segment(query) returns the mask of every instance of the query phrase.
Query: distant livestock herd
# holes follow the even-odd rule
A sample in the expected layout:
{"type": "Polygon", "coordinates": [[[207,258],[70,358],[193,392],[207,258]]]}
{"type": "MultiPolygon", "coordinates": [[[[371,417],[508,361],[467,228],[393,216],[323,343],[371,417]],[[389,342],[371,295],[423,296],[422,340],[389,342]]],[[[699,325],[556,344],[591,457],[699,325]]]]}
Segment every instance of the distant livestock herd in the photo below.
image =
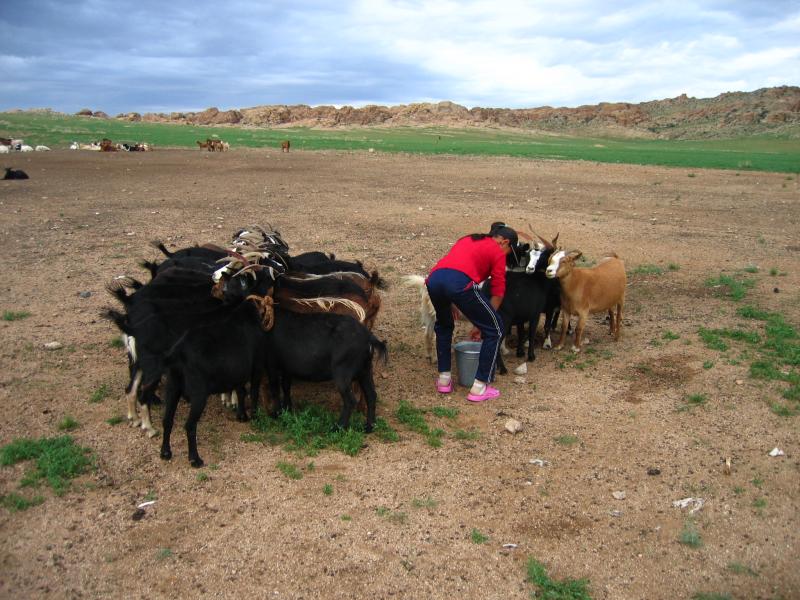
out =
{"type": "MultiPolygon", "coordinates": [[[[140,142],[134,143],[115,143],[106,137],[99,141],[84,142],[72,141],[68,148],[72,150],[86,150],[102,152],[108,152],[123,151],[127,152],[148,151],[152,150],[152,144],[140,142]]],[[[42,145],[31,146],[25,143],[23,139],[0,138],[0,154],[6,154],[14,152],[49,151],[49,147],[42,145]]],[[[203,141],[197,139],[196,143],[199,148],[211,152],[223,152],[230,149],[230,143],[217,138],[208,138],[203,141]]],[[[289,153],[291,144],[289,140],[280,140],[279,145],[282,152],[289,153]]]]}

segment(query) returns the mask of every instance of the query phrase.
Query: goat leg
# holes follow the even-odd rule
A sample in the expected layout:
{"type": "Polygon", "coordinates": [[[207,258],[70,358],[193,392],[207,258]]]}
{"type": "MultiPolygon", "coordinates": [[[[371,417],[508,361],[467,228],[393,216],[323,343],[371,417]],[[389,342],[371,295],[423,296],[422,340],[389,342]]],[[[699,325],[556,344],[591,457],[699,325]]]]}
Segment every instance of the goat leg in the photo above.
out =
{"type": "Polygon", "coordinates": [[[160,457],[165,460],[170,460],[172,456],[170,444],[171,431],[173,426],[175,413],[180,395],[180,388],[173,375],[169,376],[166,383],[165,389],[164,410],[162,419],[163,435],[160,457]]]}
{"type": "MultiPolygon", "coordinates": [[[[246,422],[250,419],[247,414],[245,405],[246,393],[244,386],[234,389],[231,393],[231,400],[236,404],[236,418],[238,422],[246,422]]],[[[251,395],[257,392],[251,391],[251,394],[251,395]]],[[[253,390],[254,388],[251,384],[251,390],[253,390]]],[[[257,386],[254,387],[257,391],[257,386]]]]}
{"type": "Polygon", "coordinates": [[[137,398],[142,376],[142,370],[137,370],[126,391],[127,409],[127,420],[131,426],[138,426],[139,422],[137,419],[137,398]]]}
{"type": "Polygon", "coordinates": [[[356,399],[352,390],[351,381],[339,381],[335,383],[343,401],[343,405],[338,424],[338,428],[343,430],[348,428],[352,412],[356,405],[356,399]]]}
{"type": "Polygon", "coordinates": [[[586,313],[578,313],[578,322],[575,329],[575,333],[574,342],[572,347],[572,351],[576,353],[580,352],[581,346],[582,335],[584,330],[586,319],[586,313]]]}
{"type": "Polygon", "coordinates": [[[191,466],[195,468],[199,468],[203,466],[204,462],[199,455],[197,448],[197,441],[196,437],[197,425],[206,405],[207,398],[207,394],[193,394],[191,398],[189,414],[185,424],[188,446],[188,455],[191,466]]]}
{"type": "Polygon", "coordinates": [[[562,326],[560,338],[558,343],[553,350],[560,350],[563,346],[566,340],[568,326],[569,326],[570,317],[570,313],[565,310],[562,310],[562,326]]]}
{"type": "Polygon", "coordinates": [[[374,384],[373,375],[369,364],[367,368],[358,378],[358,382],[366,403],[366,420],[365,429],[366,433],[372,433],[376,417],[376,407],[377,395],[374,384]]]}

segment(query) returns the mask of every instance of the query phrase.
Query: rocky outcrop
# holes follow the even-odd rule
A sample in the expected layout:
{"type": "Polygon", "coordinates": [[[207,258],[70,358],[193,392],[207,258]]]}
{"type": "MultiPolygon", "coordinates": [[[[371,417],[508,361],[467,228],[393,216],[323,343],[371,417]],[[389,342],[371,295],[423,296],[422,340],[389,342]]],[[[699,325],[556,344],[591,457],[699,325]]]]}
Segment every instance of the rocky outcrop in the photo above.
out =
{"type": "MultiPolygon", "coordinates": [[[[392,106],[370,105],[359,108],[348,106],[269,105],[223,111],[213,107],[200,112],[128,114],[117,116],[126,120],[134,120],[133,115],[146,122],[168,122],[198,125],[243,125],[257,127],[307,126],[312,127],[403,126],[504,127],[575,133],[626,135],[640,137],[691,138],[738,136],[777,130],[800,138],[800,86],[783,86],[748,92],[731,92],[707,99],[698,99],[682,94],[674,98],[640,103],[604,103],[574,107],[546,107],[519,109],[474,107],[470,109],[451,102],[421,103],[392,106]]],[[[98,116],[87,108],[79,114],[98,116]]]]}

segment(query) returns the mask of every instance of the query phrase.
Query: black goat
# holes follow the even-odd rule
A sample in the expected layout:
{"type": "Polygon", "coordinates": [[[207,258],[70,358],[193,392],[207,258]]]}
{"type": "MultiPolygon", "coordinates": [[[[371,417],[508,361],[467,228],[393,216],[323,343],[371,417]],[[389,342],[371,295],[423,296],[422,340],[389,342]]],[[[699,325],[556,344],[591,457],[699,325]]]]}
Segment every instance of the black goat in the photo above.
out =
{"type": "MultiPolygon", "coordinates": [[[[517,356],[522,357],[524,353],[523,329],[524,323],[528,322],[528,343],[527,362],[535,360],[534,339],[540,314],[545,313],[544,327],[545,347],[548,347],[549,334],[557,321],[560,304],[560,287],[555,280],[547,278],[544,272],[550,257],[555,250],[555,237],[552,243],[537,246],[531,252],[528,265],[525,272],[513,271],[506,271],[506,292],[499,310],[505,326],[504,336],[508,335],[513,324],[517,324],[518,328],[517,356]]],[[[508,373],[501,355],[498,359],[498,372],[502,374],[508,373]]]]}
{"type": "Polygon", "coordinates": [[[293,378],[314,382],[333,381],[343,400],[343,405],[338,424],[342,428],[348,428],[351,414],[357,402],[351,386],[356,381],[364,395],[367,407],[366,431],[371,432],[374,426],[377,396],[374,385],[372,361],[375,353],[386,362],[387,352],[385,343],[377,339],[367,328],[351,317],[327,313],[296,314],[276,307],[273,328],[266,334],[267,344],[267,366],[270,394],[273,404],[273,416],[291,407],[290,389],[293,378]],[[284,393],[280,399],[279,387],[284,393]]]}
{"type": "Polygon", "coordinates": [[[243,403],[243,386],[249,382],[253,407],[257,406],[260,383],[265,362],[266,337],[262,325],[263,314],[253,302],[246,300],[233,309],[227,309],[227,314],[212,324],[199,326],[188,331],[183,335],[165,357],[167,376],[164,392],[163,434],[160,458],[167,460],[172,458],[170,439],[177,403],[182,395],[190,402],[190,410],[185,426],[188,444],[188,457],[192,467],[199,468],[204,464],[198,452],[196,435],[197,423],[202,415],[209,395],[238,389],[240,411],[243,403]]]}
{"type": "Polygon", "coordinates": [[[22,180],[29,179],[29,176],[23,170],[8,168],[6,168],[5,173],[3,180],[22,180]]]}
{"type": "MultiPolygon", "coordinates": [[[[147,286],[131,279],[116,281],[107,288],[127,309],[124,314],[114,310],[107,310],[102,314],[113,321],[126,337],[131,371],[131,383],[128,387],[128,420],[136,418],[137,392],[139,406],[142,410],[142,426],[151,437],[156,434],[150,422],[149,407],[156,399],[156,390],[166,369],[166,356],[190,329],[203,325],[212,325],[228,316],[230,308],[239,305],[250,293],[263,295],[268,292],[273,282],[265,272],[236,277],[224,282],[221,299],[212,295],[213,283],[207,273],[175,268],[160,272],[147,286]],[[129,295],[127,289],[135,290],[129,295]]],[[[240,398],[237,414],[238,420],[246,420],[243,394],[238,389],[240,398]]]]}

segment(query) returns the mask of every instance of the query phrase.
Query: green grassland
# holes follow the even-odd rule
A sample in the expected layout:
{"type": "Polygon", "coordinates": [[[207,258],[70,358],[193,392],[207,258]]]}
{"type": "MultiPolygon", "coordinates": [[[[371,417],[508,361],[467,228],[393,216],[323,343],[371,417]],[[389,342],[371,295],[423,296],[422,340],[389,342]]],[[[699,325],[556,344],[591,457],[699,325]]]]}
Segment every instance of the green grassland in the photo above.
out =
{"type": "Polygon", "coordinates": [[[301,127],[274,129],[228,126],[212,127],[139,122],[135,123],[118,120],[23,112],[19,113],[0,113],[0,136],[25,139],[28,144],[44,144],[54,149],[67,148],[71,141],[87,142],[107,137],[116,142],[148,142],[157,147],[196,147],[195,140],[203,140],[214,135],[229,142],[232,147],[276,147],[282,139],[290,139],[294,150],[367,150],[432,154],[503,156],[537,159],[586,160],[596,162],[796,173],[800,172],[800,140],[763,134],[745,138],[687,141],[604,138],[546,134],[511,129],[424,127],[317,129],[301,127]]]}

